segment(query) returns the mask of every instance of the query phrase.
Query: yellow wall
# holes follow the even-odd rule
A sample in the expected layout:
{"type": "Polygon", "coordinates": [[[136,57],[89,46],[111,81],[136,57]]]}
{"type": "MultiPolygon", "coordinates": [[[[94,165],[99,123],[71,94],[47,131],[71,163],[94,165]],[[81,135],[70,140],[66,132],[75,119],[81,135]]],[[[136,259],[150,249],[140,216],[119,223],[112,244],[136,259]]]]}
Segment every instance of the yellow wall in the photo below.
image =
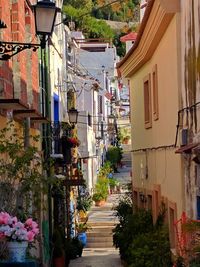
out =
{"type": "MultiPolygon", "coordinates": [[[[32,140],[32,138],[30,138],[30,144],[33,146],[37,147],[38,151],[41,151],[42,149],[42,140],[41,131],[39,129],[35,128],[29,128],[29,132],[30,136],[38,136],[38,141],[32,140]]],[[[2,116],[0,116],[0,130],[6,127],[6,126],[9,121],[6,117],[2,116]]],[[[23,122],[19,123],[13,120],[12,122],[16,128],[17,129],[19,130],[19,135],[22,134],[23,136],[23,122]]],[[[12,134],[12,132],[8,132],[8,136],[12,134]]]]}
{"type": "MultiPolygon", "coordinates": [[[[179,62],[179,50],[177,44],[177,36],[179,36],[177,28],[179,21],[179,16],[175,15],[160,42],[151,59],[130,78],[131,91],[130,89],[131,101],[132,135],[133,150],[138,149],[170,145],[174,144],[175,140],[177,122],[179,106],[179,70],[177,66],[179,62]],[[157,64],[158,78],[159,117],[159,120],[154,121],[152,115],[152,128],[148,129],[145,129],[144,124],[144,106],[143,83],[143,78],[151,72],[155,64],[157,64]]],[[[181,164],[180,155],[175,153],[175,148],[165,149],[147,151],[148,170],[148,179],[145,179],[144,186],[152,190],[154,184],[161,184],[161,194],[166,197],[171,201],[177,203],[178,213],[178,218],[182,211],[182,189],[181,164]]],[[[143,152],[133,153],[133,178],[134,186],[138,187],[142,187],[141,175],[142,177],[140,164],[142,160],[144,167],[146,166],[146,154],[143,152]]]]}

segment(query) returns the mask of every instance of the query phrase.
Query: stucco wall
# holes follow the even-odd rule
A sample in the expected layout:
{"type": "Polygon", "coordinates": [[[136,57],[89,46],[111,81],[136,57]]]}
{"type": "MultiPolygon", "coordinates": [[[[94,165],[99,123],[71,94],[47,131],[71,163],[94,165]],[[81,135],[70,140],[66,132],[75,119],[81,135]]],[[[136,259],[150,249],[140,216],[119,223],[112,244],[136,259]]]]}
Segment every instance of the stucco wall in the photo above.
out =
{"type": "MultiPolygon", "coordinates": [[[[176,15],[171,22],[161,41],[150,60],[131,77],[130,82],[131,89],[130,92],[131,98],[132,138],[133,150],[146,148],[173,145],[175,141],[177,118],[177,113],[179,109],[179,99],[178,94],[179,82],[179,76],[177,67],[179,58],[177,39],[178,33],[177,26],[179,22],[179,15],[176,15]],[[157,64],[158,76],[158,92],[159,114],[159,119],[155,122],[152,117],[152,128],[148,129],[145,129],[144,122],[144,104],[143,81],[144,77],[150,73],[152,74],[152,70],[156,63],[157,64]]],[[[182,189],[181,164],[180,155],[175,154],[175,149],[173,148],[166,149],[148,150],[145,152],[139,152],[133,153],[133,182],[136,187],[143,187],[152,190],[155,183],[161,185],[161,194],[166,197],[171,201],[177,203],[178,212],[178,216],[180,216],[182,209],[182,189]],[[141,167],[141,162],[144,168],[143,170],[141,167]],[[144,185],[142,182],[142,178],[144,178],[144,185]],[[148,171],[145,170],[147,165],[148,171]],[[148,173],[148,177],[146,176],[146,172],[148,173]]]]}
{"type": "MultiPolygon", "coordinates": [[[[200,23],[199,25],[200,17],[200,0],[181,0],[181,44],[182,42],[181,51],[181,56],[182,54],[181,63],[181,79],[182,106],[183,108],[188,107],[188,111],[181,112],[181,118],[183,122],[183,127],[188,129],[188,143],[195,143],[200,142],[200,123],[199,119],[200,113],[199,104],[196,105],[196,109],[190,107],[194,105],[200,101],[200,93],[199,89],[200,81],[200,23]]],[[[199,164],[194,164],[193,158],[196,156],[193,152],[186,157],[183,157],[183,165],[185,184],[186,207],[186,211],[188,216],[197,219],[197,201],[196,197],[200,195],[200,189],[199,184],[200,179],[199,175],[199,171],[196,170],[196,167],[199,168],[199,164]]]]}

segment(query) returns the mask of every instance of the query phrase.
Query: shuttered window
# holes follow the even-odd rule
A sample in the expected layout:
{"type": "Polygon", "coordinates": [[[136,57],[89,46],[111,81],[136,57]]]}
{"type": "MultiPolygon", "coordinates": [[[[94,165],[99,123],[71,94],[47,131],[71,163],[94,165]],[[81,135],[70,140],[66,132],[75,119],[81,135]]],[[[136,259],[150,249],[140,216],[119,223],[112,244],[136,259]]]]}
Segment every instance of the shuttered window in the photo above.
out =
{"type": "Polygon", "coordinates": [[[152,123],[151,106],[151,85],[150,74],[146,76],[143,81],[144,93],[144,112],[145,128],[147,129],[152,127],[152,123]]]}
{"type": "Polygon", "coordinates": [[[153,95],[153,118],[154,120],[158,120],[159,118],[159,112],[158,95],[158,82],[157,69],[157,65],[155,65],[152,71],[152,79],[153,95]]]}

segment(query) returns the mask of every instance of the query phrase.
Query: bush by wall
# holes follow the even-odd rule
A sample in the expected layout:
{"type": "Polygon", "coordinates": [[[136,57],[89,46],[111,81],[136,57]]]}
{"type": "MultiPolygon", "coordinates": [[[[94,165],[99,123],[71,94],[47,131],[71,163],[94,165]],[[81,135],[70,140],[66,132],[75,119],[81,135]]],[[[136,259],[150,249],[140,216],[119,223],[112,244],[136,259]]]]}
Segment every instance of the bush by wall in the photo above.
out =
{"type": "Polygon", "coordinates": [[[129,267],[168,267],[172,266],[170,248],[168,228],[164,224],[164,217],[165,213],[164,209],[161,210],[159,215],[155,224],[154,225],[151,211],[149,211],[142,209],[136,209],[132,213],[132,204],[126,200],[122,200],[116,208],[116,213],[119,219],[119,224],[114,228],[113,242],[116,248],[119,248],[120,254],[122,260],[126,261],[129,267]]]}

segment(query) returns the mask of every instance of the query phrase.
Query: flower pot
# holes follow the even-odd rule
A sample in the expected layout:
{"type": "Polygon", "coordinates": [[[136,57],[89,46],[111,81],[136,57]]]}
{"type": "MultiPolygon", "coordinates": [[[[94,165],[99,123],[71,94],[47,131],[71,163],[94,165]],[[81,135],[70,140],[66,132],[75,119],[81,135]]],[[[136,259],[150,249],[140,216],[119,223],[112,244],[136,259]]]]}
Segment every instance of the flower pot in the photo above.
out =
{"type": "Polygon", "coordinates": [[[26,241],[19,242],[13,241],[11,241],[7,243],[7,246],[9,254],[9,260],[13,262],[24,262],[26,257],[26,250],[28,246],[28,242],[26,241]]]}
{"type": "Polygon", "coordinates": [[[95,206],[101,206],[105,205],[105,200],[98,200],[100,201],[95,201],[95,206]]]}
{"type": "Polygon", "coordinates": [[[86,246],[87,242],[87,236],[85,232],[81,232],[83,233],[78,233],[78,238],[80,242],[81,242],[84,247],[86,246]]]}
{"type": "Polygon", "coordinates": [[[60,256],[62,257],[54,258],[53,261],[53,266],[56,267],[64,267],[65,265],[65,263],[64,256],[60,256]]]}

